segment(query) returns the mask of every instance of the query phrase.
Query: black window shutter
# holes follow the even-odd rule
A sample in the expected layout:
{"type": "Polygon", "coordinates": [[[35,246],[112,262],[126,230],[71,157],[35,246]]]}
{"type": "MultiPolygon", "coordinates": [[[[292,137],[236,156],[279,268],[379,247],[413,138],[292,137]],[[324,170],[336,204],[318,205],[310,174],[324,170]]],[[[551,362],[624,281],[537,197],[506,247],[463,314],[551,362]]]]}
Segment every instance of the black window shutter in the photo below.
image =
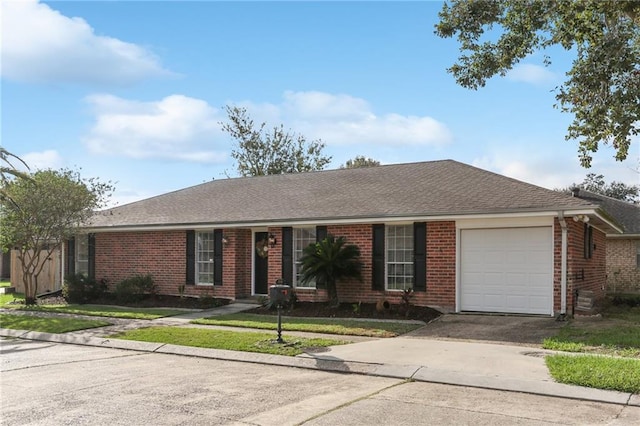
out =
{"type": "Polygon", "coordinates": [[[91,279],[95,279],[95,234],[89,234],[88,237],[88,277],[91,279]]]}
{"type": "Polygon", "coordinates": [[[282,227],[282,262],[281,266],[283,283],[287,285],[293,285],[293,229],[290,227],[282,227]]]}
{"type": "Polygon", "coordinates": [[[75,274],[75,237],[71,237],[67,242],[66,268],[66,275],[69,276],[75,274]]]}
{"type": "Polygon", "coordinates": [[[417,222],[413,224],[414,240],[414,285],[413,287],[414,291],[419,291],[423,292],[426,291],[426,222],[417,222]]]}
{"type": "Polygon", "coordinates": [[[321,241],[327,237],[327,226],[317,226],[316,229],[316,242],[320,242],[321,241]]]}
{"type": "Polygon", "coordinates": [[[214,232],[214,285],[223,285],[223,245],[222,241],[223,235],[223,229],[215,229],[214,232]]]}
{"type": "Polygon", "coordinates": [[[385,290],[385,224],[374,224],[373,227],[372,237],[373,241],[372,258],[372,290],[385,290]]]}
{"type": "Polygon", "coordinates": [[[186,233],[186,284],[195,284],[195,230],[187,230],[186,233]]]}

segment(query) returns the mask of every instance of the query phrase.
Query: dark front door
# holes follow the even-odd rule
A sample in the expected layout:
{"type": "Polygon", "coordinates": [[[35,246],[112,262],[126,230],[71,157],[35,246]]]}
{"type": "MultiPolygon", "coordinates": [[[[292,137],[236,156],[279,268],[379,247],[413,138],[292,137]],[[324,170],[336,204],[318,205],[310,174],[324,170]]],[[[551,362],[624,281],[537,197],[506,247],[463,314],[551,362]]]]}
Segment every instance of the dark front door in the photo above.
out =
{"type": "Polygon", "coordinates": [[[262,249],[268,240],[268,232],[255,232],[254,249],[254,294],[259,295],[268,295],[268,257],[264,255],[267,253],[262,249]]]}

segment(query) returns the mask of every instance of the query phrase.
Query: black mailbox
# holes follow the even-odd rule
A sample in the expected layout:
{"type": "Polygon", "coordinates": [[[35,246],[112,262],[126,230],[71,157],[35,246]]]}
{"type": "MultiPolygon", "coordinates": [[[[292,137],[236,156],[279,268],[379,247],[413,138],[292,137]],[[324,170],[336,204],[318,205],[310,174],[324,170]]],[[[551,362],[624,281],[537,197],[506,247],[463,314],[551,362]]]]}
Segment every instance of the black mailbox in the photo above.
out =
{"type": "Polygon", "coordinates": [[[291,287],[288,285],[280,285],[278,284],[270,286],[269,294],[271,302],[277,305],[281,305],[289,301],[290,297],[290,293],[291,287]]]}

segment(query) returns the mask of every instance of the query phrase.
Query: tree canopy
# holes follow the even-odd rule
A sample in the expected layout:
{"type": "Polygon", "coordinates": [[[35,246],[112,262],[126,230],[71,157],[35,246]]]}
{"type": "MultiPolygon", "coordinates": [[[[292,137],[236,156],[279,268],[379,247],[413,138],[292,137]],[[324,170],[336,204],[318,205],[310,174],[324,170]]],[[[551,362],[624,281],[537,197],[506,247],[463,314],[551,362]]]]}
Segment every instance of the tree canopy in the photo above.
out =
{"type": "MultiPolygon", "coordinates": [[[[514,65],[534,52],[556,45],[575,52],[575,59],[564,83],[555,89],[557,105],[561,111],[573,114],[574,118],[567,131],[565,139],[578,141],[580,163],[587,168],[591,166],[592,156],[601,144],[610,145],[615,149],[615,158],[620,161],[626,160],[633,136],[640,133],[640,2],[631,0],[594,0],[572,1],[542,0],[478,0],[474,1],[452,0],[439,13],[440,21],[436,26],[436,33],[441,37],[457,37],[461,50],[458,62],[448,69],[459,85],[472,89],[483,87],[488,79],[496,75],[504,76],[514,65]],[[501,33],[496,40],[491,38],[497,32],[501,33]]],[[[551,64],[551,58],[545,56],[545,65],[551,64]]]]}
{"type": "Polygon", "coordinates": [[[589,173],[581,184],[575,184],[571,187],[578,187],[594,193],[600,194],[623,201],[632,202],[639,201],[640,191],[640,185],[629,186],[622,182],[613,181],[607,185],[602,174],[598,175],[594,173],[589,173]]]}
{"type": "Polygon", "coordinates": [[[17,178],[22,179],[31,179],[26,173],[19,171],[14,163],[18,162],[24,165],[28,169],[29,169],[28,165],[21,159],[4,148],[0,146],[0,200],[5,199],[11,200],[8,195],[5,188],[11,179],[17,178]]]}
{"type": "Polygon", "coordinates": [[[381,164],[380,162],[371,158],[368,158],[364,156],[357,156],[352,159],[349,159],[345,164],[340,166],[340,168],[348,168],[346,169],[378,166],[381,164]]]}
{"type": "Polygon", "coordinates": [[[100,182],[96,179],[83,179],[77,171],[64,169],[59,171],[50,170],[38,171],[29,175],[30,179],[14,179],[3,184],[2,188],[8,194],[7,198],[0,199],[0,245],[3,250],[13,249],[17,250],[17,258],[21,265],[25,287],[25,299],[28,304],[35,303],[38,284],[38,277],[46,262],[43,260],[50,258],[55,249],[59,248],[63,241],[77,233],[79,226],[85,223],[93,215],[95,210],[103,207],[113,189],[110,184],[100,182]]]}
{"type": "Polygon", "coordinates": [[[270,130],[266,129],[266,122],[256,126],[245,108],[226,106],[228,121],[221,124],[222,130],[229,134],[238,144],[232,149],[231,156],[236,160],[238,173],[242,176],[255,176],[303,172],[321,170],[331,161],[331,157],[323,155],[324,144],[320,139],[308,142],[304,136],[285,130],[283,125],[275,126],[270,130]]]}

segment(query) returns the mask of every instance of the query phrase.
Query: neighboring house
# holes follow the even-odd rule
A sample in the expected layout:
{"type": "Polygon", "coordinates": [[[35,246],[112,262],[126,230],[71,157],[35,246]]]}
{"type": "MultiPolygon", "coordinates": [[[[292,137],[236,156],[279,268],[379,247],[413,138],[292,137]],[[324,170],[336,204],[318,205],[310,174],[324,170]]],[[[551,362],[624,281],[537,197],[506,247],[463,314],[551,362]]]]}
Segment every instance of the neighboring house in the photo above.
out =
{"type": "Polygon", "coordinates": [[[432,306],[445,311],[473,311],[553,315],[571,312],[575,291],[589,290],[602,297],[605,283],[606,235],[613,235],[623,230],[598,204],[522,182],[451,160],[438,161],[292,174],[217,180],[100,212],[67,249],[66,273],[77,271],[80,265],[91,277],[108,280],[112,289],[116,282],[136,274],[152,274],[161,293],[177,295],[182,285],[188,295],[208,295],[236,299],[268,294],[268,287],[281,278],[296,289],[298,300],[326,301],[326,291],[299,281],[299,261],[303,248],[328,234],[343,236],[360,247],[363,264],[363,281],[338,282],[338,293],[342,302],[376,302],[383,298],[399,304],[403,289],[414,288],[413,305],[432,306]]]}
{"type": "Polygon", "coordinates": [[[607,211],[622,228],[623,233],[607,233],[607,255],[606,259],[607,269],[607,289],[612,292],[640,291],[640,206],[584,190],[585,189],[576,188],[572,190],[574,196],[597,204],[607,211]]]}

